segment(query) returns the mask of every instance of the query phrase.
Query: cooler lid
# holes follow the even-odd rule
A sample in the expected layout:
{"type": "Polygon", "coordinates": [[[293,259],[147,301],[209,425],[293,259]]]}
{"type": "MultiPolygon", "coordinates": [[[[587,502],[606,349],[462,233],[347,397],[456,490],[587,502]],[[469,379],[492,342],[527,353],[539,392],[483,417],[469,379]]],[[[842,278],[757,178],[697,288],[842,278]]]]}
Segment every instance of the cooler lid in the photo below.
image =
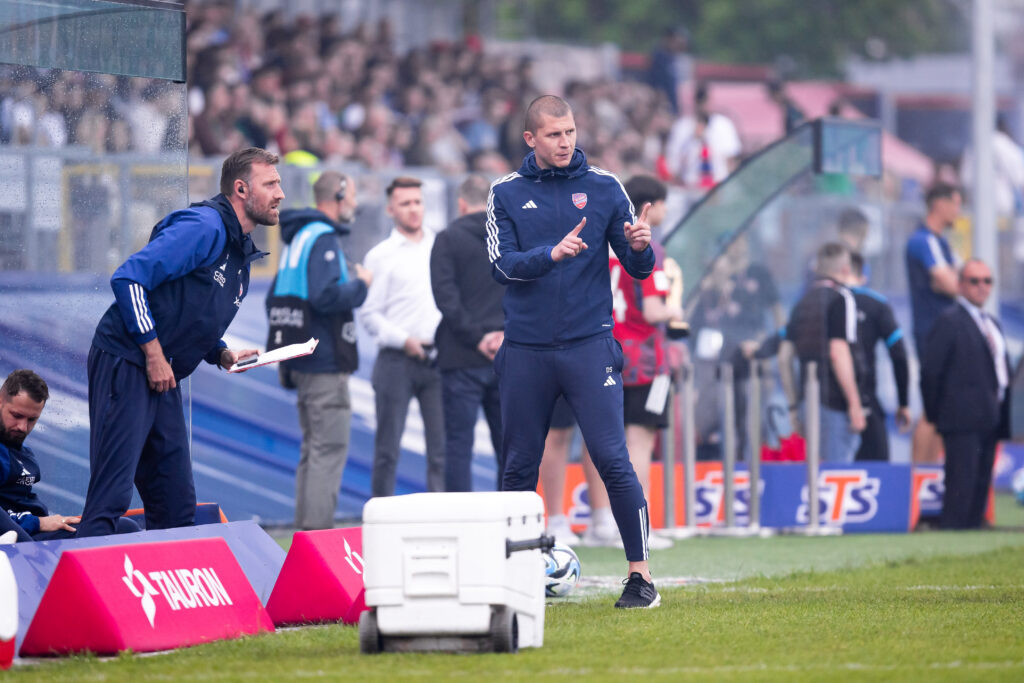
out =
{"type": "Polygon", "coordinates": [[[397,496],[371,498],[365,505],[363,511],[363,523],[418,523],[483,522],[506,521],[509,517],[543,516],[544,508],[542,498],[536,492],[457,492],[453,493],[419,493],[397,496]]]}

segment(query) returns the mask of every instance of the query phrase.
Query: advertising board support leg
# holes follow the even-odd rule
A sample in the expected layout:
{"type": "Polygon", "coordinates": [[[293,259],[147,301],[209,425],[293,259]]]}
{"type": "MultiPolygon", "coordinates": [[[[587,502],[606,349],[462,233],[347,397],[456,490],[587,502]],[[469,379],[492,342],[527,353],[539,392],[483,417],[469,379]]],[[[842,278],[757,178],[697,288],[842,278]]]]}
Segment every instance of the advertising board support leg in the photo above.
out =
{"type": "Polygon", "coordinates": [[[735,392],[734,394],[733,371],[732,363],[724,363],[719,366],[719,377],[723,398],[723,411],[722,428],[723,436],[722,445],[723,491],[724,521],[727,529],[735,529],[734,488],[734,479],[736,455],[735,392]]]}
{"type": "Polygon", "coordinates": [[[695,506],[696,456],[696,443],[694,369],[692,365],[688,364],[683,367],[683,469],[685,520],[687,530],[691,533],[695,533],[697,528],[695,506]]]}
{"type": "Polygon", "coordinates": [[[751,528],[737,526],[735,518],[735,506],[736,502],[735,489],[736,454],[737,448],[734,368],[730,362],[719,365],[719,380],[723,397],[722,438],[722,480],[723,484],[721,504],[724,514],[724,527],[713,527],[708,530],[709,535],[732,536],[748,536],[754,533],[751,528]]]}
{"type": "Polygon", "coordinates": [[[750,486],[749,491],[749,527],[752,532],[760,532],[760,473],[762,432],[761,431],[761,378],[764,365],[762,361],[752,358],[748,388],[747,417],[748,439],[750,450],[749,475],[750,486]]]}
{"type": "Polygon", "coordinates": [[[675,511],[675,473],[676,449],[675,436],[678,419],[677,404],[675,398],[678,388],[679,375],[673,370],[672,377],[672,384],[669,396],[668,425],[662,432],[663,492],[664,528],[668,530],[676,527],[675,511]]]}
{"type": "MultiPolygon", "coordinates": [[[[681,404],[682,451],[683,481],[683,507],[684,527],[666,525],[667,535],[677,539],[691,537],[698,533],[695,508],[696,454],[696,439],[694,409],[695,403],[694,370],[692,365],[685,363],[679,370],[682,385],[681,404]]],[[[666,480],[672,479],[674,485],[674,470],[669,470],[666,464],[666,480]]],[[[678,416],[672,411],[674,418],[678,416]]]]}
{"type": "Polygon", "coordinates": [[[808,532],[812,534],[816,533],[819,527],[819,493],[817,484],[820,454],[820,388],[817,376],[816,367],[817,363],[812,362],[808,364],[808,371],[805,383],[805,409],[807,437],[806,441],[807,447],[806,460],[808,495],[808,532]]]}
{"type": "Polygon", "coordinates": [[[819,479],[820,447],[820,385],[818,380],[815,361],[807,364],[807,374],[804,385],[807,489],[808,521],[807,526],[793,529],[794,533],[811,536],[832,535],[840,535],[842,531],[841,527],[820,524],[819,492],[818,483],[819,479]]]}

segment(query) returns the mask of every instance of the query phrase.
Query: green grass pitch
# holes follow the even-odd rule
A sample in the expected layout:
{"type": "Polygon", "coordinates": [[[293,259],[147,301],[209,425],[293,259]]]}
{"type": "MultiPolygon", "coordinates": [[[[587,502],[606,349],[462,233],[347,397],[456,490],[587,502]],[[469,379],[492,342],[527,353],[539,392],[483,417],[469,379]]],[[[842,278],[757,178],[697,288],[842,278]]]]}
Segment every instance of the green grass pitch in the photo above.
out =
{"type": "MultiPolygon", "coordinates": [[[[615,593],[591,589],[573,599],[548,603],[544,647],[509,655],[393,654],[361,656],[355,628],[334,625],[303,628],[196,647],[156,656],[124,655],[106,660],[88,656],[22,664],[3,675],[20,680],[73,681],[264,681],[401,679],[406,680],[567,680],[848,681],[1024,681],[1024,510],[1007,497],[999,498],[999,531],[807,538],[783,537],[760,539],[703,538],[678,541],[673,549],[652,554],[652,565],[663,594],[663,605],[656,610],[624,612],[612,609],[615,593]]],[[[620,550],[580,550],[585,575],[616,577],[624,568],[620,550]]]]}

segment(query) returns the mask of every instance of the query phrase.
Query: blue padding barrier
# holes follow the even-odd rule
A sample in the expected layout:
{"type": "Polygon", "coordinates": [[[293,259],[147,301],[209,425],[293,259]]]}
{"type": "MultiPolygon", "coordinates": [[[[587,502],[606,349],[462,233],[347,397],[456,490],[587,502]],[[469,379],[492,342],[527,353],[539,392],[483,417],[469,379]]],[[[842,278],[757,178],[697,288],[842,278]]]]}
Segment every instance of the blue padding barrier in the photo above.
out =
{"type": "Polygon", "coordinates": [[[241,521],[222,524],[206,524],[191,527],[57,541],[47,541],[0,546],[0,551],[9,557],[18,585],[18,602],[19,620],[17,642],[19,648],[63,551],[67,550],[220,537],[224,538],[260,600],[265,605],[270,596],[286,555],[285,551],[254,521],[241,521]]]}
{"type": "MultiPolygon", "coordinates": [[[[88,482],[89,456],[86,361],[96,323],[113,300],[107,279],[53,274],[0,273],[0,379],[16,368],[31,367],[47,379],[53,397],[38,426],[27,442],[42,463],[43,479],[36,491],[52,510],[71,516],[81,511],[88,482]]],[[[193,468],[198,499],[218,501],[229,519],[252,519],[271,524],[290,524],[294,517],[294,473],[299,457],[301,434],[298,423],[295,392],[280,387],[275,366],[231,376],[203,362],[191,378],[190,400],[186,400],[186,419],[191,423],[193,468]]],[[[372,390],[367,387],[376,351],[371,339],[360,338],[360,370],[354,375],[363,390],[355,396],[349,453],[335,513],[337,519],[357,519],[371,491],[374,431],[372,390]]],[[[268,282],[255,280],[228,332],[232,344],[260,346],[265,340],[267,327],[263,304],[268,282]]],[[[425,491],[425,454],[403,448],[396,479],[396,494],[425,491]]],[[[478,455],[473,461],[474,488],[487,491],[494,486],[495,468],[493,456],[478,455]]],[[[142,506],[135,494],[131,507],[142,506]]]]}

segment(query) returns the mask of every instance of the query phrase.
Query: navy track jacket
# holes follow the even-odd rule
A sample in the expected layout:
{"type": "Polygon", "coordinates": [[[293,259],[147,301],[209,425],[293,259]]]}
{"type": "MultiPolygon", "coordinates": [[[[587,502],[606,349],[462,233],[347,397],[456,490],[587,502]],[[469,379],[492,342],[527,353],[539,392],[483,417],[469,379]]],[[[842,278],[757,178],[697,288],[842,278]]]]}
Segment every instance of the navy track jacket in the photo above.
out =
{"type": "Polygon", "coordinates": [[[40,527],[39,517],[49,516],[48,509],[31,487],[41,479],[40,468],[32,451],[23,445],[17,448],[0,443],[0,497],[1,515],[5,512],[29,534],[39,533],[40,527]]]}
{"type": "Polygon", "coordinates": [[[256,249],[249,235],[245,234],[229,201],[222,193],[211,199],[170,214],[154,227],[147,245],[127,259],[111,276],[111,285],[116,299],[99,322],[93,340],[94,346],[143,368],[147,367],[141,345],[157,337],[177,381],[190,375],[202,359],[215,365],[225,345],[221,338],[235,315],[248,290],[250,262],[267,254],[256,249]]]}
{"type": "Polygon", "coordinates": [[[631,277],[644,280],[653,270],[655,257],[651,246],[640,252],[633,251],[624,233],[624,222],[636,222],[633,207],[620,181],[612,173],[588,165],[583,151],[576,149],[568,167],[543,169],[537,165],[533,151],[526,156],[520,169],[492,183],[487,209],[487,248],[493,276],[499,283],[508,285],[503,300],[506,339],[514,343],[542,346],[559,346],[613,330],[612,294],[608,263],[609,244],[631,277]],[[585,217],[588,221],[579,235],[588,247],[576,257],[554,262],[550,251],[585,217]]]}

